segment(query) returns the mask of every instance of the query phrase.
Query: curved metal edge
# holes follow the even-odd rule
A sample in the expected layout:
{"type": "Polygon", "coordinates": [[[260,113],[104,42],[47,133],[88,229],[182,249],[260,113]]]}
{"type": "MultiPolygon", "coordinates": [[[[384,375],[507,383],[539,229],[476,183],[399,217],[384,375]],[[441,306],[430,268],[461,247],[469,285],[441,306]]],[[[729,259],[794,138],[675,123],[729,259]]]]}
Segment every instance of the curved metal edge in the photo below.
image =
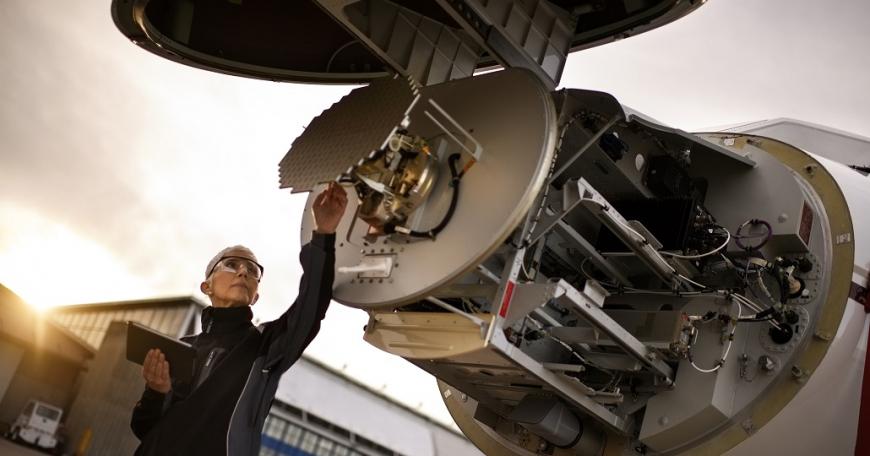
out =
{"type": "Polygon", "coordinates": [[[119,31],[139,47],[157,56],[188,66],[217,73],[276,82],[286,82],[341,85],[356,84],[366,84],[377,78],[387,76],[388,72],[354,73],[315,73],[272,68],[258,65],[246,64],[206,54],[192,49],[167,37],[154,28],[145,14],[145,10],[150,0],[113,0],[111,6],[111,14],[114,22],[119,31]]]}
{"type": "MultiPolygon", "coordinates": [[[[170,39],[156,31],[148,22],[144,14],[145,8],[150,0],[111,0],[111,14],[114,22],[119,31],[141,48],[158,56],[184,65],[209,71],[241,77],[283,82],[323,84],[365,84],[374,79],[385,76],[387,72],[357,73],[317,73],[286,70],[240,63],[198,52],[170,39]]],[[[696,0],[686,2],[674,1],[638,18],[629,18],[622,23],[609,26],[597,36],[574,36],[569,52],[571,53],[598,46],[643,33],[664,26],[689,14],[704,4],[706,0],[696,0]]],[[[477,70],[485,70],[497,67],[492,61],[484,59],[477,63],[477,70]]]]}
{"type": "MultiPolygon", "coordinates": [[[[441,397],[451,416],[464,435],[487,456],[532,456],[539,453],[528,451],[519,452],[508,446],[502,441],[494,437],[491,433],[484,430],[481,424],[465,411],[460,398],[461,392],[439,379],[437,383],[441,397]],[[448,390],[460,394],[447,394],[448,390]]],[[[627,448],[628,442],[625,438],[602,434],[605,440],[604,447],[596,456],[623,456],[623,450],[627,448]]],[[[554,448],[553,456],[578,456],[574,449],[568,448],[554,448]]]]}
{"type": "MultiPolygon", "coordinates": [[[[840,187],[824,166],[809,154],[793,146],[774,139],[753,135],[737,134],[742,137],[758,140],[755,146],[770,154],[796,173],[817,193],[826,211],[829,234],[850,232],[854,240],[853,226],[849,209],[840,187]],[[807,165],[815,165],[814,174],[809,180],[807,165]]],[[[828,240],[831,251],[831,271],[829,275],[829,293],[821,309],[816,331],[834,335],[840,326],[847,303],[854,259],[854,241],[847,244],[835,245],[832,237],[828,240]]],[[[485,432],[474,419],[463,411],[455,396],[445,397],[444,392],[451,387],[439,379],[438,386],[445,404],[456,423],[467,437],[487,455],[518,455],[485,432]]],[[[755,429],[759,429],[775,417],[797,394],[805,383],[790,379],[779,383],[758,403],[751,408],[750,415],[755,429]]],[[[740,423],[734,423],[713,438],[690,449],[688,454],[723,454],[751,436],[740,423]]],[[[813,336],[804,351],[799,355],[795,365],[812,375],[824,358],[833,340],[813,336]]],[[[627,450],[630,442],[608,432],[603,456],[617,456],[627,450]]],[[[697,133],[701,138],[733,138],[735,133],[697,133]]]]}
{"type": "MultiPolygon", "coordinates": [[[[697,133],[700,137],[712,140],[739,137],[754,140],[753,145],[771,155],[803,179],[805,184],[815,191],[826,212],[827,229],[830,236],[828,240],[831,253],[831,270],[828,277],[829,291],[827,298],[821,307],[814,336],[810,338],[806,347],[793,364],[811,377],[825,356],[834,339],[815,336],[819,334],[836,334],[841,323],[847,304],[854,260],[854,234],[852,221],[847,202],[839,185],[827,169],[811,155],[789,144],[767,137],[727,132],[697,133]],[[833,243],[833,236],[843,233],[851,234],[852,242],[840,244],[833,243]]],[[[749,414],[755,432],[781,412],[798,393],[806,382],[789,377],[788,380],[778,382],[758,403],[751,407],[749,414]]],[[[739,422],[735,422],[711,439],[692,448],[689,454],[722,454],[752,436],[739,422]]]]}
{"type": "Polygon", "coordinates": [[[524,456],[513,451],[484,431],[474,418],[462,410],[462,405],[459,403],[458,394],[445,395],[448,390],[455,391],[459,391],[439,379],[437,382],[441,397],[451,416],[464,435],[487,456],[524,456]]]}
{"type": "Polygon", "coordinates": [[[614,31],[610,30],[597,34],[601,37],[593,37],[587,38],[592,41],[585,40],[580,35],[580,40],[576,35],[572,41],[572,45],[569,51],[571,53],[599,46],[644,33],[659,28],[684,17],[693,12],[705,4],[707,0],[697,0],[683,1],[675,0],[660,14],[656,15],[651,13],[652,19],[647,18],[651,15],[646,15],[638,19],[630,18],[624,22],[632,21],[636,24],[629,26],[621,31],[614,31]]]}
{"type": "MultiPolygon", "coordinates": [[[[549,167],[541,165],[552,161],[559,133],[558,116],[552,94],[543,85],[532,72],[517,67],[506,71],[513,71],[526,75],[529,79],[542,94],[542,99],[546,105],[544,109],[551,126],[538,167],[538,174],[528,187],[526,192],[522,199],[526,203],[516,207],[504,225],[510,227],[493,242],[491,246],[478,257],[471,260],[459,268],[456,273],[411,296],[370,306],[361,306],[335,299],[340,304],[364,310],[377,310],[393,308],[420,300],[430,295],[436,290],[471,272],[480,264],[495,253],[525,219],[527,213],[533,206],[537,196],[546,182],[549,167]]],[[[314,197],[312,192],[308,200],[314,197]]],[[[457,83],[453,81],[445,84],[457,83]]]]}

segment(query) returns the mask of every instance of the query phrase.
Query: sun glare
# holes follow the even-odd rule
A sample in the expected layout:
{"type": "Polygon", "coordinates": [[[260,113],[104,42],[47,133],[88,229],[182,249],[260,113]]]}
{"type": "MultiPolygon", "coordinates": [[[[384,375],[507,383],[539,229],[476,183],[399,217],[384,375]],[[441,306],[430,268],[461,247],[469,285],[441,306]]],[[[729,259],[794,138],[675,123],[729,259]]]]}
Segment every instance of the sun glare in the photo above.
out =
{"type": "Polygon", "coordinates": [[[95,302],[126,299],[142,296],[148,290],[144,282],[126,271],[121,262],[102,245],[79,235],[65,226],[47,219],[34,212],[6,206],[0,206],[0,220],[5,221],[0,228],[0,283],[9,288],[35,309],[42,311],[61,304],[95,302]]]}

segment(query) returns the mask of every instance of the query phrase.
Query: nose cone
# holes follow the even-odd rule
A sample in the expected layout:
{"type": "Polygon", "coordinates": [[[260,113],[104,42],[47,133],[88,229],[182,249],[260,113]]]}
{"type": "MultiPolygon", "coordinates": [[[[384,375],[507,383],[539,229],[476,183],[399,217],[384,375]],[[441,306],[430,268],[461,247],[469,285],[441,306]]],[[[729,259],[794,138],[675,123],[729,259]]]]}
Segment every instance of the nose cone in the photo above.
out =
{"type": "Polygon", "coordinates": [[[267,80],[318,83],[362,83],[386,75],[384,64],[312,1],[292,1],[272,0],[236,2],[229,1],[181,2],[173,0],[114,0],[111,7],[113,19],[118,29],[137,45],[161,57],[191,66],[222,73],[267,80]]]}
{"type": "Polygon", "coordinates": [[[552,27],[534,23],[541,21],[536,12],[532,22],[523,5],[514,7],[506,19],[502,1],[488,5],[478,0],[443,1],[427,0],[362,0],[338,7],[327,1],[288,1],[284,0],[179,2],[174,0],[113,0],[111,8],[114,21],[119,30],[136,44],[157,55],[183,64],[223,73],[268,80],[314,83],[364,83],[385,75],[388,67],[402,75],[423,55],[440,55],[424,66],[436,65],[439,72],[469,74],[469,70],[504,64],[504,55],[497,59],[493,54],[510,42],[545,68],[555,53],[571,52],[602,44],[659,27],[683,16],[700,6],[704,2],[675,2],[671,0],[646,0],[591,2],[587,0],[560,0],[542,1],[547,10],[566,20],[559,37],[554,40],[552,27]],[[491,30],[507,25],[498,23],[499,18],[510,24],[522,24],[530,30],[507,31],[507,41],[493,42],[491,30]],[[480,53],[475,52],[468,69],[455,56],[482,44],[480,53]],[[330,8],[340,15],[341,23],[325,11],[330,8]],[[348,29],[360,30],[368,34],[362,39],[348,29]],[[448,11],[441,4],[456,4],[454,10],[448,11]],[[549,42],[552,46],[541,49],[541,42],[549,42]]]}

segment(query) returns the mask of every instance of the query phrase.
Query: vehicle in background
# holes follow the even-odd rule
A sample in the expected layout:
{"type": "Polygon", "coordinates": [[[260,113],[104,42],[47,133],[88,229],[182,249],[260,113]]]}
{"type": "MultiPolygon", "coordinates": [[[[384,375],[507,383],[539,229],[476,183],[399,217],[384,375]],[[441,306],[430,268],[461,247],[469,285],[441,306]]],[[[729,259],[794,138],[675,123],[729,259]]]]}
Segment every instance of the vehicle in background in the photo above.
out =
{"type": "Polygon", "coordinates": [[[58,447],[58,431],[63,410],[57,406],[31,399],[13,424],[8,435],[11,440],[32,445],[44,450],[53,451],[58,447]]]}

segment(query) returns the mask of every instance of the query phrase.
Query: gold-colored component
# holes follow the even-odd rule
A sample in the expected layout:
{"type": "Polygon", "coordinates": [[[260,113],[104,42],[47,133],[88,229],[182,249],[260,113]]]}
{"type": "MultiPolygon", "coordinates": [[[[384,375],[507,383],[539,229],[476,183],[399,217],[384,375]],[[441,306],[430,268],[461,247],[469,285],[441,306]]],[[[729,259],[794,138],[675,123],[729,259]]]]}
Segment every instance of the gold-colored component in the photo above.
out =
{"type": "Polygon", "coordinates": [[[412,212],[418,208],[429,195],[438,175],[438,162],[423,139],[396,133],[390,138],[385,149],[373,153],[355,168],[351,176],[357,180],[356,189],[361,202],[358,216],[371,226],[369,234],[379,235],[385,232],[384,227],[389,224],[400,225],[404,223],[412,212]]]}

